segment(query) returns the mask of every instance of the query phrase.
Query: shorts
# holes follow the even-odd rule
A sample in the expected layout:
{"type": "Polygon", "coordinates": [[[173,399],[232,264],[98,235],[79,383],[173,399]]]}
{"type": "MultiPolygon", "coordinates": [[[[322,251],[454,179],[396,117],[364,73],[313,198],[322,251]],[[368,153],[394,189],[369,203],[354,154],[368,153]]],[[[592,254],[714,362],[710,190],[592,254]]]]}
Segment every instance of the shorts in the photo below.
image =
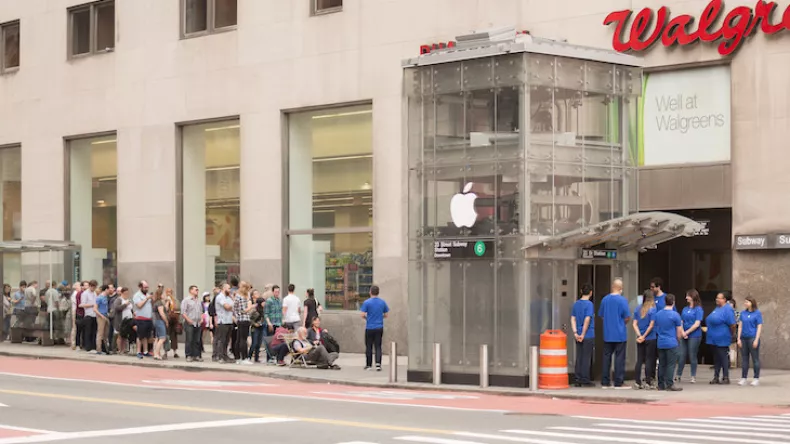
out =
{"type": "Polygon", "coordinates": [[[163,339],[167,337],[167,328],[164,320],[155,320],[154,323],[155,333],[155,337],[158,339],[163,339]]]}
{"type": "Polygon", "coordinates": [[[135,319],[135,325],[137,326],[137,330],[136,334],[138,339],[146,339],[150,337],[153,330],[153,323],[151,320],[139,319],[135,319]]]}

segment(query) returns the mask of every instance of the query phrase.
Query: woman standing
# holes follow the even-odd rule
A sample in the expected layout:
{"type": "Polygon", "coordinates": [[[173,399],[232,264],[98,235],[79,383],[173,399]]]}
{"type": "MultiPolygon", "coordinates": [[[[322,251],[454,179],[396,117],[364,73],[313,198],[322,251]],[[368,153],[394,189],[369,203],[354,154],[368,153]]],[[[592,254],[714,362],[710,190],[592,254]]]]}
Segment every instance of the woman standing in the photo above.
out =
{"type": "Polygon", "coordinates": [[[702,333],[701,326],[704,315],[700,295],[695,289],[687,290],[686,297],[687,306],[683,310],[681,316],[683,323],[684,336],[680,342],[680,348],[681,354],[677,369],[676,382],[681,381],[687,358],[690,364],[691,370],[690,384],[696,383],[696,376],[698,361],[698,352],[702,337],[702,333]]]}
{"type": "Polygon", "coordinates": [[[132,301],[130,300],[129,289],[125,287],[119,287],[117,291],[119,296],[113,303],[115,315],[112,328],[114,329],[117,342],[117,354],[128,354],[129,347],[126,340],[121,334],[123,322],[124,320],[133,318],[132,309],[132,301]]]}
{"type": "Polygon", "coordinates": [[[714,355],[714,377],[710,384],[730,384],[728,354],[732,336],[731,327],[736,324],[735,315],[731,305],[728,304],[724,293],[719,293],[716,298],[716,308],[706,317],[707,333],[706,343],[712,347],[714,355]],[[718,378],[722,375],[723,379],[718,378]]]}
{"type": "Polygon", "coordinates": [[[635,310],[632,325],[637,337],[637,358],[635,370],[636,380],[634,388],[641,389],[652,388],[655,376],[657,347],[657,342],[656,331],[654,331],[656,310],[655,297],[651,290],[648,290],[643,293],[643,304],[635,310]],[[641,376],[643,364],[645,367],[645,384],[642,384],[641,376]]]}
{"type": "Polygon", "coordinates": [[[744,303],[745,311],[741,313],[738,325],[737,346],[742,349],[742,377],[738,384],[742,386],[746,384],[748,375],[750,356],[753,364],[753,378],[751,386],[759,386],[760,368],[759,351],[763,322],[763,318],[761,313],[758,309],[757,301],[753,297],[747,296],[744,303]]]}
{"type": "Polygon", "coordinates": [[[239,288],[233,300],[233,310],[238,330],[236,341],[236,348],[238,355],[238,364],[248,365],[252,364],[248,354],[249,348],[247,345],[247,341],[250,331],[250,314],[255,308],[255,304],[251,301],[250,294],[250,288],[247,282],[242,281],[239,285],[239,288]]]}
{"type": "Polygon", "coordinates": [[[12,308],[11,301],[11,286],[8,284],[3,284],[3,317],[2,321],[3,323],[3,327],[2,331],[3,335],[0,339],[0,342],[6,340],[10,337],[11,313],[12,308]]]}
{"type": "Polygon", "coordinates": [[[108,337],[109,319],[109,298],[108,294],[110,286],[104,285],[100,287],[100,293],[97,295],[94,307],[97,321],[96,354],[109,354],[110,349],[107,342],[108,337]]]}
{"type": "Polygon", "coordinates": [[[179,319],[180,315],[177,302],[174,296],[172,288],[167,288],[165,291],[165,302],[168,315],[168,334],[171,348],[174,352],[174,358],[179,359],[178,350],[178,338],[179,330],[183,327],[179,319]]]}
{"type": "Polygon", "coordinates": [[[163,358],[162,353],[167,336],[168,320],[167,305],[164,299],[164,293],[161,287],[156,290],[153,299],[153,320],[155,333],[154,356],[154,360],[162,360],[163,358]]]}
{"type": "Polygon", "coordinates": [[[210,343],[214,344],[213,343],[213,319],[209,312],[209,308],[211,304],[211,292],[203,292],[203,301],[202,305],[203,309],[201,322],[202,332],[200,340],[201,349],[201,353],[205,353],[204,342],[203,337],[206,333],[208,331],[210,339],[210,343]]]}
{"type": "MultiPolygon", "coordinates": [[[[255,308],[250,315],[251,328],[252,334],[252,344],[248,355],[253,358],[255,363],[260,363],[260,350],[262,345],[264,333],[264,314],[263,305],[265,301],[258,290],[252,292],[252,300],[255,305],[255,308]]],[[[264,357],[266,360],[266,355],[264,357]]]]}
{"type": "Polygon", "coordinates": [[[322,310],[321,304],[315,299],[314,289],[310,288],[306,290],[306,294],[307,298],[304,302],[304,306],[305,310],[302,312],[304,313],[303,326],[308,329],[308,330],[312,328],[312,320],[317,317],[318,317],[322,310]]]}

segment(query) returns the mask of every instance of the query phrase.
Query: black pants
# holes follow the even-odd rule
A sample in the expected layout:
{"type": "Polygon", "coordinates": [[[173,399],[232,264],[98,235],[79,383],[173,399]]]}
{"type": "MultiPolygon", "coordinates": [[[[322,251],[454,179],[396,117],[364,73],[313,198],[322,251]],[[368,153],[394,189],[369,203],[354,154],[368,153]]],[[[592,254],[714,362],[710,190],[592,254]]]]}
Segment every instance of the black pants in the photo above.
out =
{"type": "Polygon", "coordinates": [[[184,325],[185,341],[185,353],[186,357],[198,358],[201,357],[201,348],[200,339],[202,331],[201,326],[184,325]]]}
{"type": "Polygon", "coordinates": [[[81,348],[83,344],[84,326],[84,316],[77,315],[75,318],[75,325],[76,331],[75,338],[76,346],[81,348]]]}
{"type": "Polygon", "coordinates": [[[279,363],[283,361],[288,354],[289,350],[288,346],[285,342],[274,347],[273,348],[273,352],[276,356],[277,362],[279,363]]]}
{"type": "Polygon", "coordinates": [[[729,379],[729,347],[727,346],[721,347],[717,346],[713,346],[714,360],[714,379],[718,380],[721,374],[724,379],[729,379]]]}
{"type": "Polygon", "coordinates": [[[657,354],[657,340],[647,340],[641,344],[637,344],[637,359],[635,369],[635,380],[637,384],[642,384],[642,368],[645,367],[645,382],[651,385],[655,378],[655,374],[657,354]]]}
{"type": "Polygon", "coordinates": [[[218,324],[215,329],[215,342],[216,346],[214,350],[214,357],[219,360],[223,360],[228,361],[230,358],[227,353],[229,343],[234,325],[232,324],[218,324]]]}
{"type": "Polygon", "coordinates": [[[612,358],[614,355],[614,386],[619,387],[623,386],[625,377],[626,347],[626,342],[604,342],[604,348],[602,382],[604,387],[611,385],[611,378],[612,358]]]}
{"type": "Polygon", "coordinates": [[[96,350],[97,321],[95,317],[89,316],[85,316],[83,320],[83,341],[82,339],[83,350],[87,351],[91,351],[96,350]]]}
{"type": "Polygon", "coordinates": [[[576,342],[575,381],[579,384],[591,384],[591,370],[595,339],[589,338],[591,339],[585,339],[581,342],[576,342]]]}
{"type": "Polygon", "coordinates": [[[238,323],[236,339],[236,355],[237,359],[245,360],[249,357],[248,352],[247,341],[249,336],[251,323],[248,321],[242,321],[238,323]]]}
{"type": "Polygon", "coordinates": [[[236,326],[232,325],[230,341],[231,354],[233,355],[234,359],[238,360],[241,359],[239,351],[237,348],[237,344],[238,330],[236,326]]]}
{"type": "Polygon", "coordinates": [[[366,355],[366,367],[372,367],[373,354],[373,350],[375,346],[376,365],[381,367],[382,357],[382,347],[383,329],[368,329],[365,333],[366,355]]]}
{"type": "Polygon", "coordinates": [[[673,380],[680,355],[679,346],[671,349],[659,349],[659,371],[658,378],[659,376],[658,385],[659,389],[670,389],[674,384],[674,380],[673,380]]]}

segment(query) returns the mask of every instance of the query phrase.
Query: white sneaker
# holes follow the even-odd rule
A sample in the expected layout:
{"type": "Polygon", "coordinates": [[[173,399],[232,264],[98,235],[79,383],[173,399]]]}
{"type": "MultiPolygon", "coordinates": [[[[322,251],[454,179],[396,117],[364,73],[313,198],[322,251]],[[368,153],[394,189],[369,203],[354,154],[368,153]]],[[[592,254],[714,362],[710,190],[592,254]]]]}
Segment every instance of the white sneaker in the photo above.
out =
{"type": "Polygon", "coordinates": [[[739,382],[738,383],[739,386],[745,386],[747,382],[748,381],[744,378],[741,378],[739,382]]]}
{"type": "Polygon", "coordinates": [[[759,380],[760,379],[753,379],[750,385],[756,387],[760,385],[759,380]]]}
{"type": "Polygon", "coordinates": [[[696,383],[696,379],[695,377],[691,377],[689,382],[692,384],[695,384],[696,383]]]}
{"type": "Polygon", "coordinates": [[[252,363],[251,361],[247,359],[248,360],[244,360],[240,361],[240,364],[243,365],[252,365],[252,363]]]}

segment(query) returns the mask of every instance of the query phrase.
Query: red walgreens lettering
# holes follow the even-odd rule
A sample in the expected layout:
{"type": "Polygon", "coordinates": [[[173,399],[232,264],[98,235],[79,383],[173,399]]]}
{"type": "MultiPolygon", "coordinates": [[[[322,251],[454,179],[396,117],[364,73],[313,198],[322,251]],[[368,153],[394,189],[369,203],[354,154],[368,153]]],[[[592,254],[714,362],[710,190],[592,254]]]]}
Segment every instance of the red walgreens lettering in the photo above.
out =
{"type": "Polygon", "coordinates": [[[615,50],[621,52],[646,50],[656,43],[660,37],[662,44],[667,47],[675,45],[683,46],[692,44],[698,41],[713,42],[721,40],[718,46],[718,52],[724,56],[732,54],[740,47],[744,39],[751,36],[758,27],[764,33],[770,35],[790,28],[790,5],[784,12],[781,22],[775,25],[772,21],[772,16],[777,7],[777,3],[758,0],[754,8],[743,6],[735,7],[727,13],[718,29],[711,30],[722,14],[723,6],[722,0],[711,0],[701,14],[695,30],[691,29],[696,19],[689,15],[680,15],[669,20],[670,13],[668,7],[660,7],[657,12],[650,8],[644,8],[633,18],[628,39],[624,40],[626,26],[634,11],[628,10],[612,12],[604,19],[604,25],[615,24],[612,45],[615,50]],[[650,33],[650,25],[655,25],[650,33]]]}

